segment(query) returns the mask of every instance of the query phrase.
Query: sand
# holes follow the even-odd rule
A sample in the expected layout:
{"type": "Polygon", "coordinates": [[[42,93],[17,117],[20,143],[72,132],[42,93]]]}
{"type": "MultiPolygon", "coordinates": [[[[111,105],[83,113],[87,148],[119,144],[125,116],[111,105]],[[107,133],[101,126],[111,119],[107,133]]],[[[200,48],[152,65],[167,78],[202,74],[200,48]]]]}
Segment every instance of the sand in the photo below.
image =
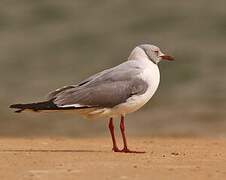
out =
{"type": "Polygon", "coordinates": [[[94,180],[109,179],[116,179],[129,180],[133,179],[140,180],[147,179],[157,180],[206,179],[204,180],[213,179],[226,179],[226,139],[190,138],[141,138],[143,137],[136,138],[130,137],[129,142],[131,149],[136,150],[145,150],[146,154],[131,154],[115,153],[111,152],[111,142],[109,138],[84,138],[80,139],[66,138],[30,138],[26,139],[20,138],[0,138],[0,180],[22,179],[27,180],[34,180],[38,179],[45,180],[90,179],[94,180]]]}

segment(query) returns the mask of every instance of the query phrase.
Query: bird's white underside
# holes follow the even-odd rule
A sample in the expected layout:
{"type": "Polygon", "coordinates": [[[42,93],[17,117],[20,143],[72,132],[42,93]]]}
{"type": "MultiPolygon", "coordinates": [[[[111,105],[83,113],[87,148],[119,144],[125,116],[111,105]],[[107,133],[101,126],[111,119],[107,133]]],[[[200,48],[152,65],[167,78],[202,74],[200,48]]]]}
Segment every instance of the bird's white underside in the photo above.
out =
{"type": "MultiPolygon", "coordinates": [[[[139,75],[141,79],[148,83],[148,88],[146,92],[144,94],[140,95],[133,95],[132,97],[128,98],[126,102],[118,105],[112,108],[91,108],[74,110],[78,113],[84,117],[91,119],[102,118],[119,116],[127,114],[135,111],[139,109],[150,100],[150,99],[154,94],[158,87],[160,80],[160,74],[158,66],[145,57],[144,59],[142,59],[140,63],[142,63],[143,69],[142,73],[139,75]]],[[[65,105],[61,107],[81,107],[84,105],[76,104],[71,104],[69,105],[65,105]]]]}

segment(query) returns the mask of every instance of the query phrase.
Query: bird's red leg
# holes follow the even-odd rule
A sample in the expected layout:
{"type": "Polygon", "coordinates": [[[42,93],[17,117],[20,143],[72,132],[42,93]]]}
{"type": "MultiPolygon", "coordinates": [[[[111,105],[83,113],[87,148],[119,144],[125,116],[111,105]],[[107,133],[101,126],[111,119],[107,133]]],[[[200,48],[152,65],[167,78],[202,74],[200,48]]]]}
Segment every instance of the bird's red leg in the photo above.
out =
{"type": "Polygon", "coordinates": [[[120,152],[120,150],[118,149],[115,137],[114,130],[113,118],[110,118],[109,123],[109,127],[110,133],[112,138],[113,146],[112,150],[115,152],[120,152]]]}
{"type": "Polygon", "coordinates": [[[120,124],[120,128],[123,140],[124,146],[123,150],[121,151],[127,151],[128,150],[126,137],[125,132],[125,131],[124,117],[122,114],[120,124]]]}
{"type": "Polygon", "coordinates": [[[120,128],[123,140],[124,146],[124,147],[121,151],[121,152],[130,153],[146,153],[142,151],[132,151],[128,149],[126,137],[125,132],[125,128],[124,117],[122,114],[120,124],[120,128]]]}

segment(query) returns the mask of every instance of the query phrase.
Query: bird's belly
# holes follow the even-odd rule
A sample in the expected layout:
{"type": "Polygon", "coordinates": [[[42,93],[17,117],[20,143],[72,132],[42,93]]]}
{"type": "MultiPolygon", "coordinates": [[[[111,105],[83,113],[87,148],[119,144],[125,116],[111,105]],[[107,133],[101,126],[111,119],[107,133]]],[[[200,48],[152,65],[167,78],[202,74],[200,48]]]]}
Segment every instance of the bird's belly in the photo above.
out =
{"type": "Polygon", "coordinates": [[[139,109],[149,101],[153,95],[156,90],[148,89],[147,92],[142,95],[135,95],[130,98],[124,103],[121,104],[117,106],[112,109],[113,113],[112,111],[113,114],[122,115],[122,114],[124,115],[130,113],[131,113],[138,110],[139,109]]]}
{"type": "Polygon", "coordinates": [[[89,110],[85,112],[83,109],[80,113],[80,114],[89,119],[106,118],[111,117],[115,117],[123,115],[134,112],[141,108],[142,106],[148,102],[153,95],[154,94],[153,90],[149,89],[151,90],[147,90],[147,92],[141,95],[135,95],[129,98],[127,101],[112,108],[108,108],[92,109],[87,109],[89,110]]]}

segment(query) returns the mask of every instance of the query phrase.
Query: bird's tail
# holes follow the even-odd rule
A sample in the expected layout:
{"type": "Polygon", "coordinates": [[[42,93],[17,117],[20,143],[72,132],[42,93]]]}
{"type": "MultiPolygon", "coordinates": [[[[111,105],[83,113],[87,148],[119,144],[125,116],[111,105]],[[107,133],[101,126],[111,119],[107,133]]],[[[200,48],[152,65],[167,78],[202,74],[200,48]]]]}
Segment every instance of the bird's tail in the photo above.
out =
{"type": "Polygon", "coordinates": [[[17,109],[17,110],[14,111],[18,113],[19,113],[25,110],[31,110],[37,112],[37,111],[46,110],[55,110],[60,109],[52,102],[54,101],[45,101],[41,102],[34,103],[22,104],[14,104],[10,105],[10,108],[17,109]]]}

